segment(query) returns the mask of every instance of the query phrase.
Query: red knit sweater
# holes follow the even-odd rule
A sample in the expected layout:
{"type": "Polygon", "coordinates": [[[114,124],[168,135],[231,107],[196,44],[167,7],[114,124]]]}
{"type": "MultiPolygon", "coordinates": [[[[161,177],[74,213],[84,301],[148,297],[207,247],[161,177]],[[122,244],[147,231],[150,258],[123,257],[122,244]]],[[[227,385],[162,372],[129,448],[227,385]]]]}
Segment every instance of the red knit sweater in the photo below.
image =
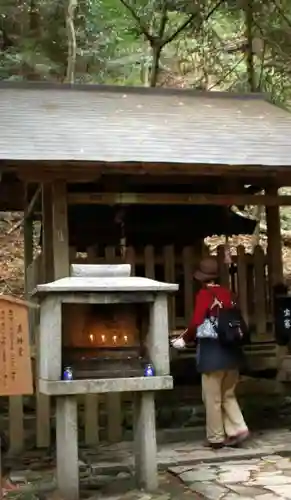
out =
{"type": "Polygon", "coordinates": [[[193,315],[191,320],[188,326],[188,330],[184,337],[186,341],[194,341],[197,327],[203,323],[205,319],[214,300],[214,296],[226,307],[230,307],[232,302],[232,295],[230,291],[226,288],[218,285],[209,285],[206,287],[201,289],[196,296],[193,315]]]}

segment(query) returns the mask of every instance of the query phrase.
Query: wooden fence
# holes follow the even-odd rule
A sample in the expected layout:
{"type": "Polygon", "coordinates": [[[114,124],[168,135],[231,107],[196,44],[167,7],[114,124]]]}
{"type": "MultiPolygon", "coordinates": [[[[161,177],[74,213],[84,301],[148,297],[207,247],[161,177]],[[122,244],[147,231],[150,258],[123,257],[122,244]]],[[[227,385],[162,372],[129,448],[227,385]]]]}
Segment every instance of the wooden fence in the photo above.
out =
{"type": "MultiPolygon", "coordinates": [[[[132,265],[133,274],[179,283],[180,289],[176,296],[169,299],[169,317],[171,330],[179,329],[186,325],[193,309],[193,271],[203,254],[207,254],[207,248],[187,247],[177,253],[172,245],[159,250],[150,245],[139,251],[129,247],[123,257],[111,247],[106,247],[102,251],[91,248],[84,254],[77,254],[72,248],[70,252],[71,262],[98,263],[116,263],[127,262],[132,265]]],[[[230,285],[233,291],[238,295],[241,308],[253,331],[253,340],[259,343],[257,352],[258,360],[266,353],[274,358],[275,346],[269,342],[273,339],[270,301],[268,289],[268,281],[266,257],[261,247],[257,246],[252,254],[247,254],[242,246],[238,247],[231,266],[224,265],[224,247],[220,246],[217,252],[222,283],[230,285]],[[263,342],[267,349],[262,348],[263,342]]],[[[29,434],[35,437],[35,442],[38,447],[48,447],[51,443],[51,429],[54,425],[54,399],[40,394],[36,391],[36,397],[10,397],[8,407],[8,424],[12,452],[18,452],[25,448],[25,440],[29,434]]],[[[80,399],[80,427],[84,442],[88,445],[96,445],[100,438],[115,442],[123,438],[126,416],[124,409],[130,406],[129,396],[113,394],[104,397],[89,394],[80,399]]],[[[30,289],[42,281],[42,269],[41,254],[34,261],[27,271],[27,282],[30,289]]],[[[30,320],[34,325],[34,332],[32,339],[38,339],[38,322],[36,314],[30,320]]]]}
{"type": "MultiPolygon", "coordinates": [[[[140,251],[133,248],[128,248],[124,257],[117,255],[114,247],[107,247],[98,253],[97,249],[91,248],[84,254],[78,255],[71,249],[71,262],[104,263],[114,263],[129,262],[132,267],[132,274],[159,280],[180,283],[179,292],[173,297],[169,299],[169,317],[171,330],[183,328],[190,318],[193,308],[193,273],[202,256],[208,255],[208,247],[185,247],[179,252],[175,252],[174,246],[167,246],[163,248],[156,249],[150,244],[140,251]]],[[[230,287],[239,299],[240,306],[245,317],[251,327],[256,340],[263,341],[270,341],[272,336],[271,307],[269,293],[267,262],[262,246],[256,246],[252,255],[247,253],[243,246],[238,246],[231,266],[226,266],[224,262],[225,250],[222,244],[217,250],[221,282],[230,287]]]]}

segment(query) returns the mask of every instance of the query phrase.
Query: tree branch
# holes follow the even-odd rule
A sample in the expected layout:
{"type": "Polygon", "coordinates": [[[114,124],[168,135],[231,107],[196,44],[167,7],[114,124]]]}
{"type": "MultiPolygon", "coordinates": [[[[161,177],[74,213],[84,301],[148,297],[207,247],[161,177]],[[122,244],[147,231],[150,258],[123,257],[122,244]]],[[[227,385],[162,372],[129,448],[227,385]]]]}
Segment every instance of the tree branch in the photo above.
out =
{"type": "MultiPolygon", "coordinates": [[[[223,83],[228,76],[233,73],[234,73],[238,80],[239,78],[239,74],[236,70],[236,69],[243,60],[244,58],[244,54],[239,61],[239,62],[234,64],[234,65],[228,67],[227,72],[227,74],[222,77],[219,82],[214,84],[213,87],[210,87],[210,90],[214,87],[223,83]]],[[[216,38],[221,45],[221,46],[225,45],[225,41],[220,37],[216,30],[212,27],[210,27],[211,33],[212,34],[214,38],[216,38]]],[[[223,73],[224,70],[224,66],[222,63],[220,59],[218,59],[219,65],[223,73]]]]}
{"type": "Polygon", "coordinates": [[[137,14],[130,4],[125,0],[120,0],[124,7],[129,11],[139,27],[141,32],[150,43],[152,44],[154,40],[154,38],[149,31],[149,30],[142,20],[137,14]]]}
{"type": "Polygon", "coordinates": [[[229,70],[223,77],[211,86],[210,87],[208,90],[210,91],[212,90],[216,87],[224,83],[225,81],[231,74],[236,72],[236,69],[239,65],[244,60],[244,56],[242,56],[240,60],[236,62],[234,66],[231,68],[229,70]]]}
{"type": "MultiPolygon", "coordinates": [[[[178,27],[176,31],[166,38],[164,38],[165,30],[168,19],[168,8],[166,0],[164,0],[159,27],[157,35],[154,35],[149,32],[149,28],[145,25],[141,18],[127,0],[120,0],[124,7],[129,11],[139,27],[141,32],[149,42],[151,46],[153,55],[150,80],[150,86],[155,87],[157,83],[159,67],[159,63],[162,50],[165,46],[173,41],[194,19],[197,15],[197,13],[191,15],[178,27]]],[[[219,7],[223,4],[225,0],[219,0],[201,21],[201,25],[209,19],[219,7]]]]}
{"type": "Polygon", "coordinates": [[[258,81],[258,86],[257,90],[260,92],[262,89],[262,85],[264,74],[265,63],[266,49],[266,42],[264,41],[263,51],[261,61],[260,73],[258,81]]]}
{"type": "Polygon", "coordinates": [[[159,40],[162,40],[164,35],[165,29],[168,19],[168,11],[167,2],[164,0],[163,5],[161,16],[160,24],[159,29],[158,36],[159,40]]]}
{"type": "Polygon", "coordinates": [[[277,0],[273,0],[273,3],[276,8],[288,26],[291,27],[291,21],[286,15],[283,10],[278,3],[277,0]]]}
{"type": "MultiPolygon", "coordinates": [[[[170,43],[179,36],[180,33],[182,32],[190,25],[197,15],[197,13],[190,15],[187,20],[183,22],[177,30],[165,40],[162,44],[162,48],[169,43],[170,43]]],[[[202,24],[210,18],[215,12],[224,2],[226,0],[219,0],[216,4],[208,13],[202,21],[201,24],[202,24]]]]}

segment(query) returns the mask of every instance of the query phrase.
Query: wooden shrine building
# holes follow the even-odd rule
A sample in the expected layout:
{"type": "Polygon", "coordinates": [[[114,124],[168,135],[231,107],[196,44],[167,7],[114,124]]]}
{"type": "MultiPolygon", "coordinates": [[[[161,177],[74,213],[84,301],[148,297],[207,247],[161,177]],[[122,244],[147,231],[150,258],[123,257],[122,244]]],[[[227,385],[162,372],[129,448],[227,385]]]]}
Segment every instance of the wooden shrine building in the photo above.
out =
{"type": "MultiPolygon", "coordinates": [[[[172,330],[183,327],[190,317],[193,304],[193,269],[207,249],[203,242],[206,236],[219,235],[252,234],[257,222],[238,215],[232,208],[253,205],[265,206],[268,238],[267,256],[259,246],[249,255],[240,246],[230,269],[224,262],[222,248],[218,250],[222,281],[231,285],[238,294],[242,310],[255,333],[255,341],[259,346],[255,364],[260,365],[263,351],[273,367],[275,363],[270,292],[272,285],[283,281],[279,205],[291,205],[291,196],[278,196],[278,188],[291,185],[291,114],[271,104],[261,94],[241,95],[216,92],[203,93],[185,90],[92,86],[77,86],[0,82],[0,211],[24,211],[25,263],[26,289],[27,294],[38,284],[69,275],[70,262],[106,263],[130,262],[134,273],[180,283],[180,290],[170,303],[170,324],[172,330]],[[33,252],[33,221],[41,221],[40,251],[33,252]]],[[[48,437],[43,437],[44,425],[39,423],[37,443],[47,443],[48,437]]],[[[37,323],[32,322],[31,340],[36,340],[37,323]]],[[[45,406],[42,399],[41,413],[45,406]]]]}

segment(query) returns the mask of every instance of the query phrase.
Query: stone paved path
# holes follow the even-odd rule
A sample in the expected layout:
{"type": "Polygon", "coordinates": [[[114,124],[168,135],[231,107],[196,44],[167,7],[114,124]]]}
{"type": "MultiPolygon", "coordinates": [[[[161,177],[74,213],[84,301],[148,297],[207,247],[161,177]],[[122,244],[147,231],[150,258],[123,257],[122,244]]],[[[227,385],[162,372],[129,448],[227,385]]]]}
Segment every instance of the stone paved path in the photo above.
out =
{"type": "MultiPolygon", "coordinates": [[[[225,448],[225,449],[214,451],[203,446],[203,440],[196,440],[184,442],[162,444],[158,448],[158,460],[160,468],[165,471],[170,466],[192,464],[211,461],[228,460],[245,457],[261,456],[279,453],[291,454],[291,432],[288,428],[287,429],[272,430],[254,434],[252,439],[246,444],[244,448],[238,449],[225,448]]],[[[110,445],[101,443],[94,448],[79,448],[80,466],[80,470],[81,474],[86,473],[89,467],[93,474],[115,473],[131,471],[134,465],[133,454],[133,445],[130,441],[110,445]]],[[[46,451],[38,450],[27,451],[22,457],[11,460],[12,469],[16,475],[21,475],[21,471],[53,468],[55,464],[54,452],[50,457],[46,451]]]]}
{"type": "MultiPolygon", "coordinates": [[[[260,500],[291,499],[291,462],[288,457],[291,457],[291,433],[289,429],[267,431],[254,435],[244,449],[227,449],[215,451],[204,448],[202,441],[166,444],[159,447],[158,455],[160,471],[160,489],[154,496],[134,490],[132,443],[122,443],[114,445],[100,445],[94,449],[80,449],[80,477],[82,498],[94,500],[181,500],[193,499],[222,500],[249,500],[255,498],[260,500]]],[[[35,500],[41,492],[46,500],[62,500],[57,496],[55,474],[55,462],[54,453],[50,456],[43,452],[35,450],[27,453],[17,460],[11,460],[12,469],[11,478],[20,484],[25,500],[35,500]]]]}
{"type": "MultiPolygon", "coordinates": [[[[291,433],[289,429],[279,429],[281,430],[262,431],[264,432],[254,434],[252,439],[247,443],[243,449],[234,449],[226,448],[218,451],[214,451],[203,446],[203,440],[164,444],[158,447],[158,460],[161,469],[166,469],[171,466],[189,464],[202,461],[214,461],[218,459],[224,460],[243,457],[269,455],[273,453],[282,452],[291,454],[291,433]]],[[[86,463],[90,463],[96,472],[102,473],[108,470],[123,471],[133,466],[132,443],[120,443],[111,445],[100,445],[96,450],[80,449],[80,458],[86,463]]]]}
{"type": "Polygon", "coordinates": [[[170,468],[170,472],[177,476],[194,493],[201,495],[209,500],[268,500],[291,499],[291,458],[274,455],[267,456],[246,460],[236,460],[196,465],[190,468],[181,466],[170,468]]]}
{"type": "MultiPolygon", "coordinates": [[[[81,500],[186,500],[196,497],[190,489],[179,480],[172,475],[166,472],[159,473],[159,489],[155,493],[151,494],[136,489],[133,474],[122,472],[116,475],[106,474],[96,476],[83,474],[80,479],[81,493],[81,500]]],[[[57,488],[54,471],[44,471],[40,474],[32,473],[28,470],[20,475],[14,474],[14,479],[18,479],[21,484],[20,491],[16,493],[17,500],[63,500],[57,488]]],[[[7,498],[15,498],[15,493],[10,493],[7,498]]]]}

